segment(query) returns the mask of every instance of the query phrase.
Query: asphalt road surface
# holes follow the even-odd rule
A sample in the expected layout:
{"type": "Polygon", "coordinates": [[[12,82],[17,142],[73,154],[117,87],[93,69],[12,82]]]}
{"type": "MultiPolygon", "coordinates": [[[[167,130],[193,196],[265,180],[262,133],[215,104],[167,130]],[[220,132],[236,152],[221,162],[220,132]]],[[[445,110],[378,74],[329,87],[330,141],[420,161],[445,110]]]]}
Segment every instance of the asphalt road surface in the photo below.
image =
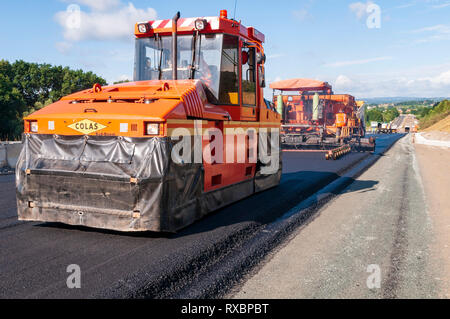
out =
{"type": "MultiPolygon", "coordinates": [[[[448,275],[432,255],[432,249],[435,233],[427,206],[426,197],[414,146],[409,135],[402,139],[378,161],[324,208],[319,211],[318,217],[304,228],[296,232],[285,246],[272,255],[234,294],[234,298],[435,298],[444,295],[439,292],[438,285],[448,275]],[[372,187],[360,190],[359,183],[372,183],[372,187]]],[[[439,226],[448,229],[448,219],[445,215],[445,206],[435,212],[441,215],[439,226]],[[447,223],[442,223],[444,217],[447,223]]],[[[440,164],[441,174],[448,175],[448,168],[445,174],[444,157],[440,164]]],[[[447,256],[441,248],[441,256],[447,256]]],[[[437,186],[434,190],[442,192],[437,186]]],[[[445,240],[448,236],[440,237],[445,240]]]]}
{"type": "Polygon", "coordinates": [[[392,127],[399,129],[401,128],[402,124],[404,121],[406,117],[406,115],[401,115],[399,116],[393,120],[392,125],[392,127]]]}
{"type": "Polygon", "coordinates": [[[401,115],[394,120],[393,125],[396,125],[397,129],[397,130],[404,131],[407,126],[412,132],[413,126],[414,128],[417,124],[417,120],[415,116],[411,114],[406,114],[408,115],[401,115]]]}
{"type": "MultiPolygon", "coordinates": [[[[323,153],[313,153],[285,152],[283,156],[283,178],[280,186],[248,198],[218,211],[176,234],[143,233],[139,234],[129,234],[49,223],[18,222],[16,215],[14,176],[0,176],[0,298],[77,298],[110,297],[124,298],[137,297],[159,298],[170,297],[179,289],[188,289],[192,279],[199,276],[207,267],[212,268],[216,263],[226,260],[227,255],[235,250],[259,228],[274,221],[301,201],[337,178],[345,170],[370,155],[366,153],[352,153],[336,161],[325,161],[323,153]],[[67,288],[67,267],[74,264],[81,268],[81,289],[71,289],[67,288]]],[[[384,135],[377,140],[377,152],[384,150],[398,139],[400,135],[384,135]]],[[[375,185],[364,184],[363,188],[370,188],[375,185]]]]}

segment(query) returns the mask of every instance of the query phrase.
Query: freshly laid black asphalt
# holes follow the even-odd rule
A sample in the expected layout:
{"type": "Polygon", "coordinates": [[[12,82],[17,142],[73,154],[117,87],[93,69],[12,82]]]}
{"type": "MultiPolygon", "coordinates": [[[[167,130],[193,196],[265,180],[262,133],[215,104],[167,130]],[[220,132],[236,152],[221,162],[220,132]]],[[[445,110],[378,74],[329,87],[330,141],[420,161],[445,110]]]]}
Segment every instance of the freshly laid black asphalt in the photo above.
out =
{"type": "MultiPolygon", "coordinates": [[[[208,281],[206,274],[227,263],[227,258],[238,251],[261,228],[279,218],[300,202],[336,179],[346,170],[370,155],[366,153],[352,153],[336,161],[325,161],[323,153],[311,152],[284,152],[283,157],[283,176],[280,186],[248,198],[218,211],[176,234],[164,234],[152,233],[130,234],[48,223],[27,223],[17,221],[13,175],[0,176],[0,298],[91,298],[95,297],[136,298],[163,298],[190,295],[202,280],[208,281]],[[69,289],[66,283],[68,276],[67,267],[73,264],[79,265],[81,270],[81,289],[69,289]]],[[[403,135],[383,135],[378,137],[376,153],[382,153],[403,135]]],[[[202,283],[202,287],[217,284],[212,281],[202,283]]],[[[207,287],[212,291],[220,290],[207,287]]],[[[193,296],[203,295],[197,292],[193,296]]]]}

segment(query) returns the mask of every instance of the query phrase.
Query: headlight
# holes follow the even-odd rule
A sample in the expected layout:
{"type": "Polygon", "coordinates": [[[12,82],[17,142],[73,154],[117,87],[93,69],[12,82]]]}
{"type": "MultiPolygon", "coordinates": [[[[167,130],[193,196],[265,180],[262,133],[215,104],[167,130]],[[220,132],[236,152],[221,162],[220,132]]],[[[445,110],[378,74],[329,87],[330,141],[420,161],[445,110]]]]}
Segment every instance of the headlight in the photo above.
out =
{"type": "Polygon", "coordinates": [[[146,135],[159,135],[160,125],[159,123],[146,123],[146,132],[145,130],[146,135]]]}
{"type": "Polygon", "coordinates": [[[207,21],[203,19],[197,19],[195,22],[195,29],[199,31],[203,31],[206,27],[207,23],[207,21]]]}
{"type": "Polygon", "coordinates": [[[37,133],[38,131],[38,125],[37,121],[30,121],[30,132],[37,133]]]}
{"type": "Polygon", "coordinates": [[[139,24],[138,27],[139,32],[142,33],[146,33],[148,32],[148,28],[147,24],[139,24]]]}

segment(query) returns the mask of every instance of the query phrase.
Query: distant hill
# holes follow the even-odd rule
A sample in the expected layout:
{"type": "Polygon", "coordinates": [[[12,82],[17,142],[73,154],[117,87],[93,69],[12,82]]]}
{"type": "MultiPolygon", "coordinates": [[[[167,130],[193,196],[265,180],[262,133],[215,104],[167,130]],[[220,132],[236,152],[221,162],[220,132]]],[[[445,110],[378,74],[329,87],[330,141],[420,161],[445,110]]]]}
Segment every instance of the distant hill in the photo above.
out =
{"type": "Polygon", "coordinates": [[[439,102],[447,98],[443,97],[431,97],[433,98],[427,97],[377,97],[375,98],[362,98],[359,100],[363,100],[370,104],[376,104],[393,103],[397,103],[411,101],[416,101],[431,100],[435,102],[439,102]]]}

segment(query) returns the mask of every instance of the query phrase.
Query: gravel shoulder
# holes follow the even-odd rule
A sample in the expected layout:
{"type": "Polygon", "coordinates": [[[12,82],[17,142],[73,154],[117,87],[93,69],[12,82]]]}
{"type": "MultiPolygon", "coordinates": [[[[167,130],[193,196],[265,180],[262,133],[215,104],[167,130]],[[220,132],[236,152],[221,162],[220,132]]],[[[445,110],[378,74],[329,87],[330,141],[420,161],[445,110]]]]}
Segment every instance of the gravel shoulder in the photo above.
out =
{"type": "Polygon", "coordinates": [[[436,131],[428,131],[430,132],[425,132],[420,134],[425,138],[429,140],[448,141],[450,141],[450,132],[436,131]]]}
{"type": "Polygon", "coordinates": [[[400,298],[433,298],[439,295],[437,288],[438,282],[435,273],[436,265],[430,266],[435,260],[431,257],[432,224],[426,208],[424,192],[414,148],[409,135],[402,139],[377,162],[357,179],[334,200],[320,210],[318,217],[294,234],[284,246],[267,258],[264,264],[247,278],[245,282],[231,293],[229,297],[238,298],[377,298],[383,299],[400,298]],[[380,269],[380,287],[368,286],[374,267],[380,269]]]}

